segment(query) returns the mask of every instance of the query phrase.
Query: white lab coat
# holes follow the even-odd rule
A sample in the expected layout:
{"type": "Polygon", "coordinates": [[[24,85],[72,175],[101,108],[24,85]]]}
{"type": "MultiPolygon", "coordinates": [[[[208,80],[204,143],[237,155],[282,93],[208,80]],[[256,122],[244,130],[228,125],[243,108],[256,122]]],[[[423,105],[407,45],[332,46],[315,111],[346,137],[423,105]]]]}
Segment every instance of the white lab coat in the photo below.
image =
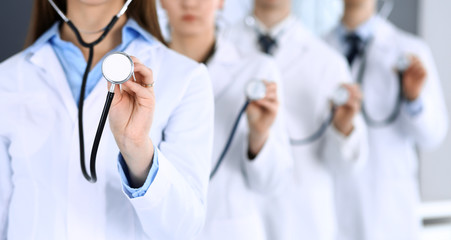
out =
{"type": "MultiPolygon", "coordinates": [[[[333,239],[336,233],[332,171],[352,172],[359,168],[365,158],[367,147],[365,128],[362,118],[358,117],[354,122],[355,127],[351,135],[347,138],[342,135],[332,126],[328,128],[324,136],[318,141],[308,145],[300,146],[291,146],[294,162],[295,173],[288,190],[268,201],[263,201],[262,205],[263,213],[267,222],[268,239],[294,239],[327,240],[333,239]]],[[[295,139],[303,139],[316,131],[329,113],[329,100],[335,90],[342,83],[350,81],[350,75],[345,62],[342,57],[305,29],[296,19],[286,22],[285,30],[278,40],[278,47],[274,55],[275,59],[282,74],[282,81],[285,87],[284,101],[290,138],[295,139]]],[[[239,46],[242,52],[255,52],[259,51],[256,32],[254,27],[247,25],[243,21],[223,34],[239,46]]]]}
{"type": "MultiPolygon", "coordinates": [[[[418,181],[418,159],[415,147],[426,148],[437,146],[445,137],[447,130],[447,115],[438,75],[434,62],[429,49],[424,42],[400,30],[382,18],[376,17],[374,40],[368,51],[367,68],[364,77],[363,89],[365,105],[370,115],[376,119],[382,119],[389,115],[395,105],[398,89],[398,80],[393,70],[398,59],[402,55],[411,53],[417,55],[425,65],[428,75],[421,97],[423,101],[423,112],[417,116],[411,117],[407,112],[405,102],[402,108],[400,117],[390,126],[379,128],[368,127],[369,147],[369,160],[363,169],[357,175],[343,176],[337,176],[337,190],[340,194],[337,198],[337,207],[340,219],[340,239],[353,240],[392,240],[407,239],[412,240],[419,239],[419,233],[421,222],[417,211],[420,199],[418,181]]],[[[333,46],[342,52],[344,51],[339,41],[337,29],[327,36],[327,41],[333,46]]],[[[352,70],[355,80],[362,60],[357,58],[352,70]]]]}
{"type": "MultiPolygon", "coordinates": [[[[81,174],[79,159],[77,108],[63,70],[52,48],[48,43],[37,49],[20,53],[0,64],[0,111],[2,115],[0,121],[0,239],[109,239],[190,239],[201,230],[205,218],[206,200],[213,134],[213,96],[207,68],[169,50],[159,42],[152,45],[138,38],[124,51],[138,58],[154,71],[156,106],[150,137],[158,150],[159,171],[145,196],[131,199],[122,191],[122,185],[117,165],[119,151],[107,122],[97,156],[97,166],[98,182],[94,184],[88,183],[81,174]]],[[[92,144],[107,92],[107,81],[101,80],[85,101],[84,118],[86,160],[90,155],[92,144]]]]}
{"type": "MultiPolygon", "coordinates": [[[[222,164],[216,174],[210,182],[208,193],[207,215],[206,224],[199,239],[209,240],[265,239],[263,222],[259,213],[256,201],[257,196],[266,197],[284,188],[287,181],[287,177],[292,168],[292,163],[282,108],[280,108],[275,121],[270,130],[270,136],[262,149],[255,159],[249,160],[247,155],[248,151],[248,135],[249,129],[245,112],[242,118],[232,144],[222,164]]],[[[246,100],[245,89],[248,82],[256,79],[274,81],[278,84],[278,89],[283,88],[280,84],[280,76],[274,62],[270,59],[262,55],[247,56],[239,53],[234,45],[220,39],[217,42],[217,49],[208,66],[213,86],[215,98],[215,132],[212,165],[216,164],[229,136],[236,118],[246,100]]]]}

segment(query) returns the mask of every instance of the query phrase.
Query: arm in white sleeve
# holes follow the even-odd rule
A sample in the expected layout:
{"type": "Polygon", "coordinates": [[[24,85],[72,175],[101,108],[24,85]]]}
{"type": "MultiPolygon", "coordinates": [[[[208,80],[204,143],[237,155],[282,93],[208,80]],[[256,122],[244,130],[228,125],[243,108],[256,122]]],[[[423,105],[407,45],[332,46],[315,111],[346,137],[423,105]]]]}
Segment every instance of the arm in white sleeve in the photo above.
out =
{"type": "Polygon", "coordinates": [[[185,94],[169,119],[163,133],[163,140],[158,147],[158,171],[154,180],[145,194],[139,197],[129,199],[135,209],[144,230],[148,237],[152,239],[191,239],[200,231],[204,224],[206,208],[206,198],[211,160],[213,136],[213,114],[214,101],[208,74],[204,66],[199,66],[193,74],[185,94]]]}
{"type": "Polygon", "coordinates": [[[273,126],[271,127],[270,134],[265,144],[257,156],[251,160],[248,157],[248,135],[246,134],[244,138],[242,153],[244,173],[246,174],[246,178],[250,188],[251,189],[261,193],[266,193],[270,192],[274,194],[280,192],[286,184],[291,174],[293,162],[287,131],[283,118],[283,111],[279,110],[279,113],[273,126]]]}
{"type": "Polygon", "coordinates": [[[362,116],[359,114],[354,119],[354,128],[349,136],[345,136],[332,125],[327,130],[325,134],[324,143],[322,150],[322,157],[329,167],[336,170],[357,169],[365,163],[368,155],[368,148],[367,131],[365,123],[362,116]]]}
{"type": "Polygon", "coordinates": [[[262,79],[276,82],[278,91],[279,107],[278,113],[274,122],[271,127],[269,136],[263,147],[254,159],[250,160],[248,156],[249,142],[248,134],[244,134],[241,153],[244,172],[250,188],[255,191],[267,194],[268,192],[277,193],[281,191],[286,184],[290,176],[293,169],[293,162],[285,118],[284,102],[283,97],[283,88],[279,71],[276,66],[276,63],[270,59],[265,66],[260,72],[262,79]]]}
{"type": "Polygon", "coordinates": [[[9,204],[13,186],[12,185],[12,172],[10,162],[10,158],[7,150],[8,148],[8,143],[5,138],[0,137],[0,239],[2,240],[7,239],[8,218],[9,204]]]}
{"type": "Polygon", "coordinates": [[[445,138],[448,128],[448,117],[443,94],[439,76],[431,53],[428,47],[424,46],[424,52],[419,57],[425,66],[427,73],[427,78],[424,87],[416,104],[422,105],[417,114],[413,114],[409,109],[408,103],[404,102],[401,111],[402,125],[405,131],[421,149],[428,149],[437,147],[445,138]]]}
{"type": "MultiPolygon", "coordinates": [[[[332,123],[327,130],[322,140],[322,144],[319,149],[321,158],[330,169],[340,170],[355,169],[364,164],[368,155],[368,148],[367,127],[361,114],[357,114],[353,120],[353,129],[350,135],[346,136],[339,132],[332,123]]],[[[342,56],[338,56],[333,66],[329,66],[325,72],[326,83],[328,81],[340,79],[341,84],[347,83],[351,83],[351,74],[348,65],[342,56]]],[[[339,86],[339,84],[330,83],[329,86],[330,97],[336,91],[339,86]]]]}

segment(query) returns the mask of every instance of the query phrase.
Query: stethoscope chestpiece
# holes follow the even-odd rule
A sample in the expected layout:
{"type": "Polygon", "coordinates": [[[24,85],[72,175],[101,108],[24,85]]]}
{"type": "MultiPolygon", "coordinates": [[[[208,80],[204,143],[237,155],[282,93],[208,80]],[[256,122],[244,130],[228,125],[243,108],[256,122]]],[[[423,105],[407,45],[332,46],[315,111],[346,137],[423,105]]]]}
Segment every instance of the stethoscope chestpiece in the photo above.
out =
{"type": "Polygon", "coordinates": [[[407,70],[409,67],[411,63],[411,62],[410,58],[406,55],[403,55],[399,57],[396,63],[396,68],[399,72],[403,72],[407,70]]]}
{"type": "Polygon", "coordinates": [[[336,89],[331,98],[333,105],[336,107],[342,106],[347,103],[350,97],[349,91],[344,87],[338,87],[340,88],[336,89]]]}
{"type": "Polygon", "coordinates": [[[133,76],[134,72],[134,65],[133,61],[129,55],[123,52],[113,52],[106,56],[102,64],[102,73],[105,79],[111,83],[116,85],[125,83],[129,79],[133,76]]]}
{"type": "Polygon", "coordinates": [[[266,87],[265,83],[261,80],[251,80],[247,85],[245,91],[247,98],[251,101],[256,101],[262,99],[266,96],[266,87]]]}

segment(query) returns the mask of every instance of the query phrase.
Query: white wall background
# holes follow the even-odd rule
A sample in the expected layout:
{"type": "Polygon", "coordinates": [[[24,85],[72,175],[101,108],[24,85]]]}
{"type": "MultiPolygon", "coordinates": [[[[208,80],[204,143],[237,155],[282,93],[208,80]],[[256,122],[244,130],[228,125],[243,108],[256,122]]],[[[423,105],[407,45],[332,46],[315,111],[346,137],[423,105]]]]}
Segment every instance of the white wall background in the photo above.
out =
{"type": "MultiPolygon", "coordinates": [[[[436,61],[445,95],[447,101],[448,113],[451,114],[451,29],[449,25],[451,22],[451,1],[447,0],[421,0],[419,10],[419,33],[427,42],[431,48],[436,61]]],[[[439,150],[431,153],[424,153],[423,155],[421,176],[423,197],[424,201],[447,200],[451,200],[451,131],[449,131],[446,141],[439,150]]]]}

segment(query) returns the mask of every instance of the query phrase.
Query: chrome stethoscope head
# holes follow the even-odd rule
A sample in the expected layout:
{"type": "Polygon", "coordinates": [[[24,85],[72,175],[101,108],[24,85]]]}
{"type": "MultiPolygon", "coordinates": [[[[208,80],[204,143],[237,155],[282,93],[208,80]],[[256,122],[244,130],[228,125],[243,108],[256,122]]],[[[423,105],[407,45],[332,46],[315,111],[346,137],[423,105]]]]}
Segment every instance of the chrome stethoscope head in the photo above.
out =
{"type": "Polygon", "coordinates": [[[102,73],[105,79],[113,85],[122,84],[129,80],[133,76],[134,78],[134,65],[133,61],[129,55],[123,52],[113,52],[106,56],[102,63],[102,73]]]}
{"type": "Polygon", "coordinates": [[[331,99],[333,106],[337,107],[342,106],[347,103],[350,97],[350,93],[349,92],[345,87],[342,86],[337,89],[336,89],[331,98],[331,99]]]}
{"type": "Polygon", "coordinates": [[[256,101],[262,99],[266,96],[266,87],[265,83],[261,80],[256,80],[251,80],[247,85],[245,91],[246,96],[248,100],[252,101],[256,101]]]}
{"type": "Polygon", "coordinates": [[[401,55],[398,59],[396,63],[396,70],[400,71],[398,72],[403,72],[407,70],[409,67],[411,63],[411,62],[410,58],[406,55],[401,55]]]}

